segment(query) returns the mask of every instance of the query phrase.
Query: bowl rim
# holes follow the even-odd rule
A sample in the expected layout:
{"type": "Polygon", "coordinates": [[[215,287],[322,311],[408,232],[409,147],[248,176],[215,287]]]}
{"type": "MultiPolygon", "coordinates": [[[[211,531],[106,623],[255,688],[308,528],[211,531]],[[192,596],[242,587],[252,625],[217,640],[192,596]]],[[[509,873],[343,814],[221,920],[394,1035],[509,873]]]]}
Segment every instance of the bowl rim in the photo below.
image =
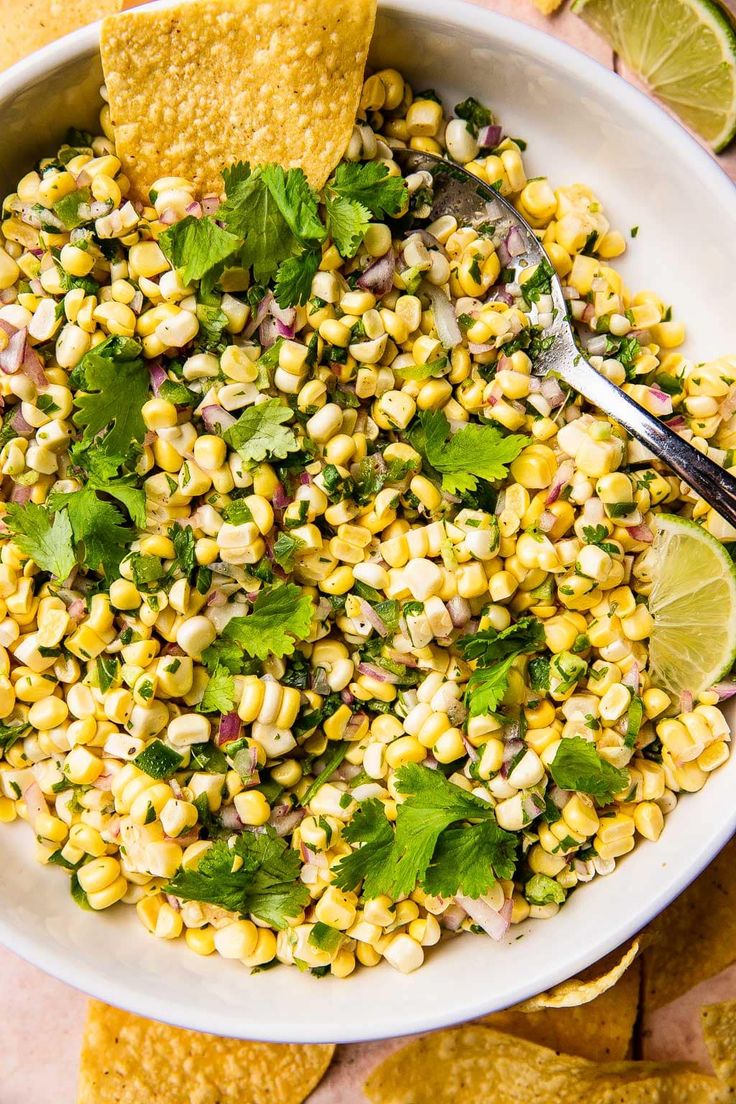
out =
{"type": "MultiPolygon", "coordinates": [[[[573,73],[578,81],[600,87],[645,120],[647,127],[667,138],[709,183],[726,207],[731,207],[736,222],[736,187],[710,153],[677,121],[641,91],[598,62],[544,31],[463,0],[424,0],[418,13],[415,0],[379,0],[379,8],[389,15],[419,16],[431,22],[444,23],[523,51],[552,68],[573,73]]],[[[562,968],[551,961],[546,971],[537,973],[531,981],[522,976],[515,989],[508,992],[509,1007],[557,984],[611,952],[643,928],[703,871],[736,831],[736,805],[699,849],[693,849],[665,888],[633,906],[627,918],[602,938],[586,940],[576,954],[566,954],[562,968]]],[[[191,1029],[191,1017],[172,1009],[166,998],[130,983],[125,977],[105,975],[99,967],[75,960],[14,926],[0,911],[0,944],[42,970],[79,991],[135,1013],[191,1029]]],[[[273,1013],[247,1025],[247,1038],[266,1041],[322,1043],[333,1042],[354,1043],[428,1031],[457,1024],[487,1013],[489,1001],[477,998],[443,1011],[438,1005],[414,1006],[411,1014],[385,1006],[375,1010],[371,1029],[353,1028],[350,1022],[343,1022],[337,1034],[308,1019],[299,1035],[279,1033],[273,1013]]],[[[93,55],[99,40],[101,20],[75,31],[24,58],[0,75],[0,108],[26,87],[61,67],[93,55]]],[[[195,1028],[221,1035],[240,1035],[240,1028],[223,1018],[195,1028]]]]}

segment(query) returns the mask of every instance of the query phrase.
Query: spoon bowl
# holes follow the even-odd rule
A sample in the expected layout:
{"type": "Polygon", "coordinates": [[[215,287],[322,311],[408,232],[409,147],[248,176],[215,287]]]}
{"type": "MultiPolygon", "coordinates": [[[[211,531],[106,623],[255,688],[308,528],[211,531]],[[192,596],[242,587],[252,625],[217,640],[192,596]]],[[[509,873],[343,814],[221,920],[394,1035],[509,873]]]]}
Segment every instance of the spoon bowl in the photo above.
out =
{"type": "Polygon", "coordinates": [[[710,505],[736,530],[736,478],[672,430],[667,423],[648,411],[588,362],[578,345],[561,284],[534,230],[517,210],[500,194],[465,168],[432,154],[405,149],[395,149],[392,155],[405,174],[422,172],[430,175],[433,195],[428,223],[450,214],[462,226],[492,228],[493,242],[504,243],[514,237],[514,253],[510,265],[518,274],[530,268],[544,264],[553,308],[549,318],[542,318],[535,306],[532,312],[532,323],[537,323],[544,336],[539,354],[532,360],[532,374],[555,377],[611,417],[667,466],[710,505]]]}

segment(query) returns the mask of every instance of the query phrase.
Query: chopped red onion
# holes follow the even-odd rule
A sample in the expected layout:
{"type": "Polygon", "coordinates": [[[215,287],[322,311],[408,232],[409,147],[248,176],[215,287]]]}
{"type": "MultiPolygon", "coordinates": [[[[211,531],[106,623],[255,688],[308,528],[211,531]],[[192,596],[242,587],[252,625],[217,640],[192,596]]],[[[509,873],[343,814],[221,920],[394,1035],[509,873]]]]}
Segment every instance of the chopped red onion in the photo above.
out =
{"type": "Polygon", "coordinates": [[[553,409],[562,405],[565,399],[565,395],[556,379],[550,376],[543,378],[540,389],[542,394],[553,409]]]}
{"type": "Polygon", "coordinates": [[[564,808],[571,796],[571,791],[561,789],[554,783],[548,790],[547,792],[551,800],[556,807],[560,809],[564,808]]]}
{"type": "Polygon", "coordinates": [[[212,215],[218,210],[221,203],[220,197],[217,195],[209,195],[202,198],[201,205],[203,214],[208,215],[212,215]]]}
{"type": "Polygon", "coordinates": [[[30,436],[35,432],[33,428],[22,415],[20,403],[16,408],[10,423],[15,432],[21,436],[30,436]]]}
{"type": "Polygon", "coordinates": [[[365,713],[359,712],[354,714],[353,715],[345,728],[344,738],[349,741],[354,733],[360,728],[367,718],[365,713]]]}
{"type": "Polygon", "coordinates": [[[502,939],[510,925],[512,909],[512,899],[507,899],[499,911],[494,910],[488,903],[481,899],[472,899],[464,895],[457,894],[455,900],[465,911],[474,923],[478,925],[492,938],[498,941],[502,939]]]}
{"type": "Polygon", "coordinates": [[[20,782],[22,796],[26,806],[28,818],[31,824],[34,825],[36,820],[40,815],[48,813],[48,807],[42,791],[38,783],[35,779],[31,778],[24,782],[20,782]]]}
{"type": "Polygon", "coordinates": [[[21,370],[37,387],[41,388],[47,386],[48,382],[44,369],[43,362],[38,353],[26,342],[21,370]]]}
{"type": "Polygon", "coordinates": [[[422,289],[427,295],[431,304],[436,330],[441,343],[445,349],[453,348],[462,343],[462,336],[452,303],[448,297],[436,287],[425,282],[422,285],[422,289]]]}
{"type": "Polygon", "coordinates": [[[687,429],[687,424],[684,417],[680,415],[676,415],[665,420],[666,421],[667,426],[675,432],[687,429]]]}
{"type": "Polygon", "coordinates": [[[359,599],[361,616],[366,620],[381,637],[386,637],[389,631],[384,622],[367,601],[363,599],[359,599]]]}
{"type": "Polygon", "coordinates": [[[222,714],[220,720],[217,738],[217,743],[221,746],[231,741],[238,739],[240,735],[242,722],[237,712],[231,712],[226,714],[222,714]]]}
{"type": "Polygon", "coordinates": [[[244,331],[244,335],[247,339],[252,336],[258,328],[269,312],[270,306],[273,300],[273,294],[269,291],[260,301],[253,316],[250,320],[244,331]]]}
{"type": "Polygon", "coordinates": [[[595,317],[595,310],[592,304],[587,304],[583,312],[582,317],[582,321],[587,324],[595,317]]]}
{"type": "Polygon", "coordinates": [[[211,405],[203,408],[202,413],[202,419],[209,432],[223,432],[233,425],[237,420],[234,416],[219,405],[211,405]]]}
{"type": "Polygon", "coordinates": [[[497,124],[491,124],[480,128],[477,139],[479,147],[482,149],[494,148],[498,146],[501,140],[503,131],[501,126],[497,124]]]}
{"type": "Polygon", "coordinates": [[[15,302],[17,294],[14,288],[9,288],[0,290],[0,304],[5,305],[15,302]]]}
{"type": "Polygon", "coordinates": [[[596,334],[590,338],[585,342],[586,350],[590,356],[602,356],[606,351],[608,344],[608,339],[606,335],[600,335],[596,334]]]}
{"type": "Polygon", "coordinates": [[[392,248],[385,255],[375,260],[370,264],[356,281],[357,286],[372,293],[379,299],[390,291],[393,286],[393,280],[395,269],[395,256],[392,248]]]}
{"type": "Polygon", "coordinates": [[[347,689],[343,689],[340,693],[341,701],[345,704],[349,705],[353,704],[355,699],[353,694],[347,689]]]}
{"type": "Polygon", "coordinates": [[[454,627],[458,628],[467,624],[471,616],[471,609],[467,600],[459,596],[454,596],[447,601],[446,606],[454,627]]]}
{"type": "Polygon", "coordinates": [[[288,497],[282,484],[279,482],[274,492],[273,499],[273,505],[276,510],[284,510],[289,504],[290,500],[288,497]]]}
{"type": "Polygon", "coordinates": [[[267,315],[261,323],[258,330],[259,337],[259,341],[263,349],[269,349],[275,342],[279,336],[279,321],[271,315],[267,315]]]}
{"type": "Polygon", "coordinates": [[[302,808],[294,808],[290,805],[282,804],[273,808],[268,822],[270,826],[274,828],[277,835],[281,837],[288,835],[296,828],[305,815],[305,810],[302,808]]]}
{"type": "Polygon", "coordinates": [[[397,685],[400,681],[399,677],[388,671],[378,666],[362,662],[358,666],[358,671],[362,674],[375,679],[381,682],[397,685]]]}
{"type": "Polygon", "coordinates": [[[306,471],[300,473],[299,477],[299,481],[300,485],[310,485],[312,482],[312,477],[310,473],[306,471]]]}
{"type": "Polygon", "coordinates": [[[167,380],[167,374],[159,358],[157,358],[149,362],[148,367],[151,385],[155,395],[158,397],[160,393],[160,388],[163,382],[167,380]]]}
{"type": "Polygon", "coordinates": [[[185,209],[187,214],[199,219],[202,215],[202,205],[197,201],[191,201],[185,209]]]}
{"type": "Polygon", "coordinates": [[[712,688],[718,694],[720,702],[721,701],[727,700],[736,695],[736,682],[724,680],[714,685],[712,688]]]}
{"type": "Polygon", "coordinates": [[[26,328],[17,330],[9,324],[0,321],[0,326],[8,335],[9,339],[6,348],[0,351],[0,369],[7,374],[14,374],[19,371],[23,362],[27,332],[26,328]]]}
{"type": "Polygon", "coordinates": [[[495,349],[494,345],[486,343],[471,343],[468,344],[468,351],[473,355],[480,355],[491,352],[495,349]]]}
{"type": "Polygon", "coordinates": [[[685,690],[680,693],[679,704],[680,713],[688,713],[692,712],[694,704],[694,696],[691,690],[685,690]]]}
{"type": "Polygon", "coordinates": [[[510,230],[505,240],[506,248],[511,258],[517,257],[526,252],[526,246],[524,242],[523,237],[518,227],[514,226],[510,230]]]}
{"type": "Polygon", "coordinates": [[[343,761],[333,772],[333,777],[343,781],[350,781],[362,773],[362,766],[343,761]]]}
{"type": "MultiPolygon", "coordinates": [[[[466,911],[457,904],[451,904],[439,917],[441,923],[443,927],[450,931],[458,931],[467,915],[466,911]]],[[[423,764],[426,765],[426,759],[423,764]]]]}
{"type": "Polygon", "coordinates": [[[14,483],[12,489],[10,496],[10,501],[15,504],[24,505],[29,501],[32,489],[30,485],[25,485],[14,483]]]}
{"type": "Polygon", "coordinates": [[[673,413],[672,397],[658,388],[650,385],[649,390],[650,399],[655,401],[651,404],[655,407],[654,412],[657,416],[665,416],[673,413]]]}
{"type": "Polygon", "coordinates": [[[550,505],[558,499],[562,490],[568,485],[574,474],[574,466],[573,461],[569,460],[563,462],[558,469],[545,501],[546,505],[550,505]]]}
{"type": "Polygon", "coordinates": [[[226,806],[221,809],[220,816],[220,820],[223,826],[228,829],[234,831],[242,831],[245,826],[236,810],[235,806],[226,806]]]}
{"type": "Polygon", "coordinates": [[[177,222],[178,218],[177,214],[173,209],[167,208],[159,214],[159,221],[165,225],[171,225],[177,222]]]}
{"type": "Polygon", "coordinates": [[[512,738],[507,739],[504,745],[503,756],[503,761],[500,773],[503,778],[508,778],[509,767],[511,763],[517,755],[524,747],[523,741],[515,736],[510,737],[512,738]]]}
{"type": "Polygon", "coordinates": [[[654,535],[648,525],[643,523],[628,528],[628,532],[635,540],[645,543],[652,543],[654,539],[654,535]]]}
{"type": "Polygon", "coordinates": [[[471,762],[474,763],[478,761],[480,757],[477,750],[469,741],[466,735],[462,733],[462,740],[468,757],[471,762]]]}
{"type": "Polygon", "coordinates": [[[506,246],[505,240],[498,244],[496,251],[501,268],[507,268],[510,266],[512,258],[506,246]]]}
{"type": "Polygon", "coordinates": [[[296,310],[294,307],[282,308],[278,305],[276,299],[272,297],[269,307],[270,314],[279,322],[288,327],[293,327],[296,320],[296,310]]]}
{"type": "Polygon", "coordinates": [[[503,287],[499,287],[493,291],[492,299],[496,301],[503,302],[507,305],[513,305],[514,301],[514,297],[503,287]]]}
{"type": "Polygon", "coordinates": [[[640,686],[640,670],[638,662],[633,662],[630,668],[622,677],[622,684],[628,686],[634,694],[637,694],[640,686]]]}
{"type": "Polygon", "coordinates": [[[276,322],[277,335],[291,341],[294,338],[295,334],[294,326],[288,326],[278,320],[276,322]]]}
{"type": "Polygon", "coordinates": [[[389,658],[398,663],[410,668],[418,668],[418,663],[416,659],[413,655],[401,653],[395,650],[390,650],[388,653],[389,658]]]}
{"type": "Polygon", "coordinates": [[[524,813],[530,820],[534,820],[545,808],[545,802],[543,797],[537,793],[529,792],[522,797],[522,808],[524,813]]]}

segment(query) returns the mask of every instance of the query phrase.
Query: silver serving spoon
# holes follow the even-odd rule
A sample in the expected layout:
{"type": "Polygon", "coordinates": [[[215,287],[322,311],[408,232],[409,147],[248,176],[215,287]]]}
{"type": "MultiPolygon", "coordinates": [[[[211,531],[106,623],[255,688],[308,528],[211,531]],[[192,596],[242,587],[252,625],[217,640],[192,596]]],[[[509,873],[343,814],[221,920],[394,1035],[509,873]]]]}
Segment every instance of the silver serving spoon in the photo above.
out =
{"type": "MultiPolygon", "coordinates": [[[[544,331],[555,338],[548,349],[536,358],[532,370],[535,375],[553,374],[616,421],[658,457],[732,525],[736,527],[736,478],[680,437],[661,420],[646,410],[587,362],[576,344],[560,282],[555,275],[551,280],[551,291],[554,307],[553,321],[544,331]]],[[[434,182],[431,214],[427,217],[432,221],[443,215],[453,215],[461,226],[492,222],[497,226],[495,236],[504,236],[516,226],[525,249],[514,261],[516,268],[539,264],[546,255],[533,230],[513,206],[488,185],[462,167],[434,155],[405,149],[394,149],[392,155],[405,174],[423,171],[430,173],[434,182]]]]}

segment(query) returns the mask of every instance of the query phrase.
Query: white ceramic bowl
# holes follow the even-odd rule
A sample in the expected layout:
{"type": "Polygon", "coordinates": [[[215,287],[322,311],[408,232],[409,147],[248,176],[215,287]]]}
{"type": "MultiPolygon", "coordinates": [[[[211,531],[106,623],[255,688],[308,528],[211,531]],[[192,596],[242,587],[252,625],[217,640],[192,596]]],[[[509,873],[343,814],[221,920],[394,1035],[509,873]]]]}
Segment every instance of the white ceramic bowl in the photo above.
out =
{"type": "MultiPolygon", "coordinates": [[[[174,1024],[226,1035],[280,1041],[356,1041],[416,1032],[454,1023],[510,1005],[568,977],[625,941],[688,885],[736,829],[736,761],[731,761],[697,794],[683,797],[658,844],[641,843],[613,874],[580,888],[554,920],[515,927],[504,944],[467,935],[431,952],[423,969],[407,978],[386,966],[357,972],[349,981],[317,980],[286,968],[256,975],[222,960],[197,958],[182,945],[156,941],[145,933],[130,908],[95,915],[81,911],[70,900],[66,878],[33,862],[30,832],[24,823],[0,828],[0,941],[25,958],[67,982],[113,1004],[174,1024]]],[[[694,356],[707,357],[735,350],[731,270],[736,252],[736,193],[724,174],[685,132],[637,91],[569,47],[522,25],[452,0],[392,0],[381,5],[372,60],[402,68],[417,89],[436,86],[451,104],[471,93],[492,106],[510,133],[527,138],[529,174],[546,173],[557,183],[587,182],[598,192],[616,227],[641,229],[623,269],[636,287],[654,287],[689,322],[694,356]]],[[[51,45],[0,77],[0,187],[5,191],[29,168],[33,157],[52,152],[70,124],[94,128],[99,84],[98,27],[91,26],[51,45]]]]}

